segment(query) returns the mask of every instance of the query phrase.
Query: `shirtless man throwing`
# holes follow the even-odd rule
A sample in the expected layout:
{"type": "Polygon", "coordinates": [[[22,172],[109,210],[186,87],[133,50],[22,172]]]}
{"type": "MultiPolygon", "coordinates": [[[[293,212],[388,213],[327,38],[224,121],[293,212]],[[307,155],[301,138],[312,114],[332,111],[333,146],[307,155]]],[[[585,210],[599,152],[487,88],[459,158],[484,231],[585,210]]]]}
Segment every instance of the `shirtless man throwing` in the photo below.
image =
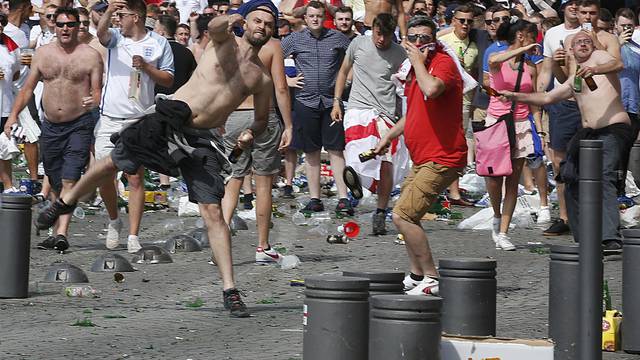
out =
{"type": "MultiPolygon", "coordinates": [[[[77,9],[67,8],[57,8],[54,15],[56,40],[37,49],[31,65],[31,71],[17,97],[4,130],[8,134],[13,124],[17,121],[18,115],[27,104],[38,81],[42,80],[44,84],[42,101],[45,116],[41,126],[42,133],[40,139],[42,157],[45,173],[49,178],[55,196],[63,195],[69,192],[78,180],[88,161],[93,137],[95,118],[90,112],[100,103],[102,82],[103,64],[100,54],[88,45],[80,43],[78,39],[79,15],[77,9]]],[[[71,214],[65,214],[59,218],[55,236],[51,236],[37,246],[42,249],[66,250],[69,246],[67,235],[71,214]]]]}
{"type": "Polygon", "coordinates": [[[222,281],[224,306],[236,317],[249,317],[248,312],[234,283],[231,254],[229,229],[224,220],[220,203],[224,195],[224,181],[221,171],[227,160],[218,149],[223,148],[216,128],[224,127],[228,117],[248,96],[253,95],[254,103],[254,120],[250,127],[240,134],[237,145],[241,150],[251,146],[254,136],[260,135],[266,129],[273,85],[267,71],[258,56],[260,48],[268,42],[274,30],[276,17],[269,7],[260,6],[247,13],[244,36],[236,38],[231,30],[234,25],[242,25],[245,21],[241,15],[219,16],[211,20],[208,26],[209,36],[211,40],[190,80],[175,93],[173,100],[158,100],[155,111],[122,131],[110,156],[99,161],[81,180],[73,190],[47,208],[38,216],[36,227],[47,228],[62,214],[71,212],[79,197],[91,191],[105,179],[111,179],[118,169],[132,174],[141,166],[173,176],[180,172],[188,187],[190,201],[198,203],[200,212],[205,222],[211,246],[222,281]]]}
{"type": "Polygon", "coordinates": [[[578,184],[576,172],[570,170],[578,168],[577,157],[580,139],[603,140],[603,232],[602,237],[605,254],[621,251],[621,243],[618,236],[619,216],[617,198],[618,171],[624,154],[628,153],[633,141],[629,117],[624,108],[621,101],[619,80],[617,74],[610,72],[603,74],[593,70],[611,62],[613,57],[604,50],[595,50],[594,39],[585,32],[579,32],[572,39],[571,43],[573,58],[582,67],[576,74],[585,78],[592,77],[598,88],[591,91],[584,80],[580,92],[574,89],[574,74],[568,80],[548,93],[514,93],[509,91],[501,92],[506,98],[535,105],[546,105],[575,97],[582,117],[582,129],[577,132],[569,142],[566,163],[559,173],[566,185],[565,195],[570,224],[576,241],[580,239],[578,223],[579,219],[578,184]]]}
{"type": "Polygon", "coordinates": [[[394,6],[397,12],[397,23],[400,29],[400,34],[403,40],[404,40],[407,34],[407,28],[404,9],[402,0],[364,0],[365,12],[364,24],[368,29],[372,29],[373,21],[378,14],[385,13],[391,14],[394,6]]]}

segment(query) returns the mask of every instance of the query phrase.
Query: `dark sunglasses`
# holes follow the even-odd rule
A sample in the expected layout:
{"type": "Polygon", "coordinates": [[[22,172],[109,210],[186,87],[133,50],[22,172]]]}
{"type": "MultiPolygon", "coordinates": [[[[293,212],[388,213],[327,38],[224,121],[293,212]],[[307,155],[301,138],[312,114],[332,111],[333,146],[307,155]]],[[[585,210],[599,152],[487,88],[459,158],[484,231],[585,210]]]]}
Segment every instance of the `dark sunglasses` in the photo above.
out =
{"type": "Polygon", "coordinates": [[[79,23],[86,27],[90,25],[90,21],[88,20],[84,20],[86,21],[80,21],[79,23]]]}
{"type": "Polygon", "coordinates": [[[50,19],[54,19],[55,15],[56,14],[46,14],[46,18],[52,20],[50,19]]]}
{"type": "Polygon", "coordinates": [[[419,39],[422,41],[431,41],[432,39],[431,35],[423,34],[416,34],[414,35],[407,35],[407,40],[410,42],[414,43],[419,39]]]}
{"type": "Polygon", "coordinates": [[[56,27],[60,28],[64,28],[65,25],[70,28],[74,28],[78,26],[79,22],[77,21],[72,21],[70,22],[56,22],[56,27]]]}
{"type": "Polygon", "coordinates": [[[509,22],[510,20],[510,16],[505,16],[501,17],[497,17],[492,19],[492,23],[495,24],[499,23],[500,22],[509,22]]]}
{"type": "Polygon", "coordinates": [[[485,19],[484,22],[486,26],[487,24],[487,26],[492,24],[492,20],[490,18],[489,20],[485,19]]]}
{"type": "Polygon", "coordinates": [[[462,24],[467,24],[471,25],[473,23],[473,19],[461,18],[454,18],[462,24]]]}

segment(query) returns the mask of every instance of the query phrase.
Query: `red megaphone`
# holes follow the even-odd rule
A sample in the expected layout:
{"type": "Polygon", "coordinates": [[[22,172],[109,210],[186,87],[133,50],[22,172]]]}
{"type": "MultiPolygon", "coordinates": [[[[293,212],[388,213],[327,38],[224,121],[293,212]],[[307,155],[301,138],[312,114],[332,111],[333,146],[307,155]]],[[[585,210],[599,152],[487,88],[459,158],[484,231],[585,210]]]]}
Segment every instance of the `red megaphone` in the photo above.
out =
{"type": "Polygon", "coordinates": [[[350,221],[339,227],[338,230],[342,233],[343,233],[349,238],[354,238],[358,235],[360,231],[360,227],[359,226],[356,222],[350,221]]]}

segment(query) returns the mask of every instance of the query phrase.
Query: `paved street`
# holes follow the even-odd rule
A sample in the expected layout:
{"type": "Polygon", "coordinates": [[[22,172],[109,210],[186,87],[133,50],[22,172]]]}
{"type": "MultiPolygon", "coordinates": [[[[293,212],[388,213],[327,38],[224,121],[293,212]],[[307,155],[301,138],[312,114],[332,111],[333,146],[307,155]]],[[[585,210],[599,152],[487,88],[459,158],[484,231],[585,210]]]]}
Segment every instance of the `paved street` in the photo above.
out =
{"type": "MultiPolygon", "coordinates": [[[[406,270],[406,256],[404,246],[394,244],[395,234],[378,237],[365,235],[371,231],[369,217],[360,212],[359,220],[366,234],[345,245],[328,245],[323,236],[309,233],[309,227],[293,225],[290,214],[283,218],[274,219],[273,244],[286,248],[288,253],[298,255],[303,264],[294,270],[283,270],[273,266],[256,266],[253,261],[256,243],[255,222],[249,220],[249,230],[239,231],[232,241],[237,284],[246,294],[245,300],[253,316],[247,319],[231,319],[222,306],[221,285],[215,268],[206,262],[210,255],[207,248],[202,252],[173,254],[173,264],[135,265],[138,271],[124,274],[124,283],[113,282],[113,273],[95,273],[88,271],[95,258],[104,252],[105,215],[89,215],[83,220],[73,219],[70,253],[63,255],[35,249],[34,245],[45,237],[32,236],[30,284],[32,294],[28,299],[0,300],[0,358],[5,359],[253,359],[302,359],[302,316],[303,288],[290,286],[288,281],[312,275],[350,270],[406,270]],[[103,292],[100,298],[70,298],[61,294],[61,286],[42,283],[46,267],[61,258],[87,271],[92,286],[103,292]],[[92,327],[72,326],[77,320],[90,320],[92,327]]],[[[498,260],[498,336],[543,339],[547,333],[548,253],[528,248],[527,242],[558,244],[572,241],[569,237],[543,238],[539,229],[513,231],[513,239],[518,247],[517,252],[502,252],[494,250],[489,232],[457,231],[455,225],[437,221],[428,221],[423,223],[436,257],[490,257],[498,260]]],[[[160,241],[177,232],[165,233],[163,222],[178,218],[175,212],[162,211],[145,214],[141,235],[142,243],[160,241]]],[[[620,309],[621,261],[605,262],[605,272],[611,291],[614,307],[620,309]]],[[[605,353],[604,359],[640,359],[631,355],[605,353]]],[[[185,218],[185,228],[193,228],[197,218],[185,218]]],[[[465,215],[470,215],[478,209],[466,209],[465,215]]],[[[117,253],[130,258],[124,248],[117,253]]]]}

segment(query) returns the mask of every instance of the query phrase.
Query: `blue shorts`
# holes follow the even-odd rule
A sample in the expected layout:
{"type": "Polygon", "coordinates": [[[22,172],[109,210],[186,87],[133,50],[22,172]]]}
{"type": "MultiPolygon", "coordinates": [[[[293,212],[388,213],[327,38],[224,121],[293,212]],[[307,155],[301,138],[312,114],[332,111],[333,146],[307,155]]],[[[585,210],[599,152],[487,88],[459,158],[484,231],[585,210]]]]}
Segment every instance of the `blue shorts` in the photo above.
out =
{"type": "Polygon", "coordinates": [[[93,113],[89,112],[82,115],[76,119],[68,122],[58,123],[52,123],[45,119],[43,119],[40,139],[41,155],[45,172],[54,191],[59,192],[62,188],[62,180],[76,181],[80,178],[83,171],[88,162],[91,148],[94,139],[93,135],[96,119],[93,113]]]}
{"type": "Polygon", "coordinates": [[[293,122],[293,135],[292,148],[301,150],[305,153],[311,153],[319,150],[323,147],[327,150],[343,151],[345,147],[345,137],[343,125],[340,121],[334,124],[330,116],[331,108],[310,108],[295,100],[294,105],[295,116],[293,122]]]}
{"type": "Polygon", "coordinates": [[[582,128],[581,117],[580,111],[576,102],[574,101],[565,100],[558,103],[546,106],[546,108],[549,114],[549,125],[550,145],[551,149],[559,151],[566,152],[568,143],[578,130],[582,128]]]}

